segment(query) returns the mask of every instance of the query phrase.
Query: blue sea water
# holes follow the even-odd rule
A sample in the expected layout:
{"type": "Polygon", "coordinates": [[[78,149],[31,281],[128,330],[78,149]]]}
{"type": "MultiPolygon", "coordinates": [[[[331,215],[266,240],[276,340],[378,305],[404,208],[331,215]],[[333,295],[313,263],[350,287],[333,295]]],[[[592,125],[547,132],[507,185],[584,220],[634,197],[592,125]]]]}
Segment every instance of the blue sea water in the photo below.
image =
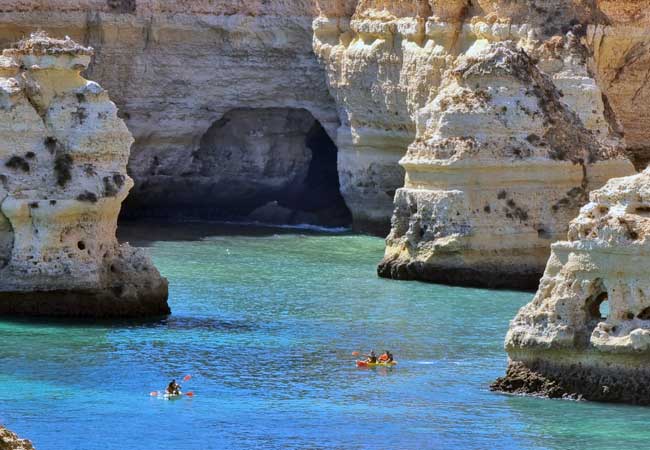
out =
{"type": "Polygon", "coordinates": [[[377,279],[374,268],[383,251],[382,239],[348,234],[314,234],[307,231],[210,227],[197,230],[187,226],[181,229],[170,228],[131,230],[130,240],[149,247],[159,269],[170,281],[171,317],[143,322],[88,323],[6,320],[0,322],[0,423],[33,440],[39,450],[194,449],[615,449],[647,448],[650,437],[650,408],[508,396],[489,392],[489,383],[505,372],[506,358],[501,345],[510,319],[531,297],[531,293],[499,292],[377,279]],[[350,352],[391,349],[400,363],[394,370],[357,370],[350,352]],[[196,396],[172,401],[151,397],[149,391],[162,390],[171,378],[179,379],[188,373],[193,378],[182,387],[196,396]]]}

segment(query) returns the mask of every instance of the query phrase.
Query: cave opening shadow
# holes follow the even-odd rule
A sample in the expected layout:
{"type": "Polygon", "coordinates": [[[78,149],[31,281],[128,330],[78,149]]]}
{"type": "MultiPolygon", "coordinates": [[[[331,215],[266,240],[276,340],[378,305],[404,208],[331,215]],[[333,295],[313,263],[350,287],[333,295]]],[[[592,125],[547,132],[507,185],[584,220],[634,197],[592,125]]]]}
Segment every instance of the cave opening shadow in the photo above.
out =
{"type": "Polygon", "coordinates": [[[256,222],[279,225],[312,225],[328,227],[350,227],[353,218],[341,193],[337,162],[339,150],[319,121],[308,110],[295,108],[238,108],[229,111],[211,125],[201,138],[197,149],[186,149],[188,163],[179,168],[174,165],[180,158],[173,158],[167,167],[165,160],[152,152],[150,157],[155,170],[132,174],[136,186],[123,206],[121,218],[132,221],[136,219],[188,219],[256,222]]]}
{"type": "Polygon", "coordinates": [[[304,220],[308,223],[330,226],[349,226],[352,222],[352,216],[341,194],[339,177],[337,165],[338,155],[338,148],[319,122],[315,121],[305,139],[305,145],[311,152],[311,158],[306,177],[296,190],[284,199],[278,201],[279,205],[298,212],[292,220],[304,220]]]}

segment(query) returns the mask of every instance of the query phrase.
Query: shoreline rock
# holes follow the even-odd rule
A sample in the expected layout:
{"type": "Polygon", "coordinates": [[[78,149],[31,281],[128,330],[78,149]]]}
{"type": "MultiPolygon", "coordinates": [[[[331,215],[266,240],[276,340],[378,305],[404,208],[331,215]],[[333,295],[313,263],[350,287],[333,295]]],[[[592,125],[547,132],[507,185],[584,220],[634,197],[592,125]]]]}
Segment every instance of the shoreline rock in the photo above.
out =
{"type": "Polygon", "coordinates": [[[119,245],[116,239],[117,220],[121,205],[133,185],[125,170],[133,139],[106,92],[97,83],[81,78],[80,73],[90,62],[93,49],[80,46],[68,38],[62,40],[52,39],[41,33],[20,42],[12,49],[4,50],[0,60],[0,314],[61,315],[92,317],[128,317],[167,314],[167,280],[161,277],[144,250],[131,248],[128,244],[119,245]]]}
{"type": "Polygon", "coordinates": [[[595,368],[582,360],[581,355],[576,354],[578,360],[556,363],[546,360],[534,360],[529,362],[513,361],[508,364],[506,375],[496,380],[490,387],[491,391],[556,399],[583,400],[617,403],[625,403],[650,406],[650,373],[649,367],[637,368],[630,368],[623,365],[612,365],[595,368]]]}
{"type": "Polygon", "coordinates": [[[23,439],[19,439],[18,435],[5,428],[0,425],[0,450],[36,450],[30,440],[23,439]]]}

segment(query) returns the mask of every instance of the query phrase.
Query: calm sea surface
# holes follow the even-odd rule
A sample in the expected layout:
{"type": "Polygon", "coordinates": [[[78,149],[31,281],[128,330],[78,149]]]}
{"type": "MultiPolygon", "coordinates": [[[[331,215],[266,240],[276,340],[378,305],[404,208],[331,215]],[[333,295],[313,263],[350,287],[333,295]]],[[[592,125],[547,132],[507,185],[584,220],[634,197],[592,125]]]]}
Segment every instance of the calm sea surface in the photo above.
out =
{"type": "Polygon", "coordinates": [[[650,409],[644,408],[516,397],[490,393],[487,385],[505,370],[506,358],[501,346],[510,319],[531,297],[531,293],[499,292],[377,279],[374,268],[382,254],[382,239],[344,234],[315,234],[303,231],[206,226],[127,229],[125,236],[133,243],[148,246],[161,272],[169,278],[172,316],[158,321],[85,324],[61,322],[0,321],[0,423],[33,440],[39,450],[64,449],[103,450],[124,449],[428,449],[616,449],[647,448],[650,441],[650,409]],[[350,352],[391,349],[400,363],[394,370],[357,370],[350,352]],[[196,397],[170,401],[150,397],[149,392],[162,389],[171,378],[179,379],[188,373],[194,377],[182,387],[196,397]]]}

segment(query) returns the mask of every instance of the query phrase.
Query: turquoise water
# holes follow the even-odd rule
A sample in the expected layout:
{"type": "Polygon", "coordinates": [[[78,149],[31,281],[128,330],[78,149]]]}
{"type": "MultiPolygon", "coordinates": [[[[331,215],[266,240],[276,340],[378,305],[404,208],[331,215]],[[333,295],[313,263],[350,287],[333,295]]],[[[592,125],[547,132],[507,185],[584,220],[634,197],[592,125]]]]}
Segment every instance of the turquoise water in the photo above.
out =
{"type": "Polygon", "coordinates": [[[650,437],[650,409],[508,396],[488,392],[489,383],[504,372],[506,360],[501,344],[510,318],[532,295],[527,293],[485,291],[377,279],[374,266],[382,255],[382,239],[350,235],[320,235],[266,229],[239,235],[235,228],[213,230],[223,235],[190,240],[205,233],[186,227],[184,233],[174,229],[132,231],[130,239],[149,246],[159,268],[170,280],[173,315],[165,320],[87,325],[61,322],[0,321],[0,423],[33,440],[38,449],[300,449],[440,449],[645,448],[650,437]],[[351,351],[390,348],[400,363],[394,370],[355,369],[351,351]],[[195,391],[195,397],[169,401],[149,397],[149,391],[162,389],[172,377],[180,378],[187,373],[194,377],[183,389],[195,391]],[[144,243],[143,238],[163,234],[166,239],[144,243]]]}

